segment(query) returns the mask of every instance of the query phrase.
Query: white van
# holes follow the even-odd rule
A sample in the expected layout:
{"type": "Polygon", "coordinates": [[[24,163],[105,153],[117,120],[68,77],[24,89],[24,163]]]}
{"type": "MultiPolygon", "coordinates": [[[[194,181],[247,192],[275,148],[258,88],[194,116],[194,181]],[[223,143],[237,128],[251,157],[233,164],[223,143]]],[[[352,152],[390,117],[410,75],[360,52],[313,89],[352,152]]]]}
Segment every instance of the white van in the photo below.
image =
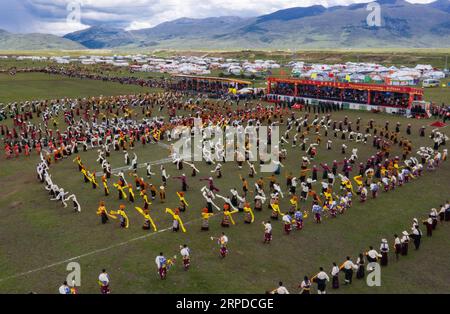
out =
{"type": "Polygon", "coordinates": [[[431,87],[439,87],[440,85],[440,81],[436,79],[427,79],[425,80],[424,80],[422,85],[424,88],[431,87]]]}

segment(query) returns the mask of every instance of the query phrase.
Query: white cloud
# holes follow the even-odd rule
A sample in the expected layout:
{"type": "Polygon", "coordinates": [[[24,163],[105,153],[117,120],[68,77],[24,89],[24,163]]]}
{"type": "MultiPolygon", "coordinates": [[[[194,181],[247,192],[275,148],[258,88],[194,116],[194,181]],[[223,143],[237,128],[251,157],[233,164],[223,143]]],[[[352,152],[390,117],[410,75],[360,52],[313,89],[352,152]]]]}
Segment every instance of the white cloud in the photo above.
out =
{"type": "Polygon", "coordinates": [[[40,22],[42,23],[37,23],[35,28],[34,28],[33,32],[38,33],[52,34],[60,36],[62,36],[68,33],[79,31],[90,27],[91,26],[80,23],[55,22],[40,22]]]}
{"type": "MultiPolygon", "coordinates": [[[[338,5],[348,5],[356,3],[364,3],[373,2],[373,0],[254,0],[210,0],[206,1],[196,0],[166,0],[157,7],[165,8],[161,12],[153,14],[150,18],[144,16],[141,18],[135,18],[126,29],[129,30],[152,27],[161,23],[184,17],[197,18],[202,18],[216,16],[234,16],[251,17],[269,13],[279,10],[294,7],[304,7],[314,5],[322,5],[327,7],[338,5]]],[[[421,3],[428,3],[436,0],[412,0],[408,2],[421,3]]],[[[125,3],[134,1],[122,1],[125,3]]]]}
{"type": "MultiPolygon", "coordinates": [[[[89,25],[109,23],[131,30],[152,27],[160,23],[183,17],[198,18],[232,15],[246,17],[270,13],[282,9],[301,6],[319,5],[330,6],[372,2],[372,0],[244,0],[105,0],[17,0],[11,1],[0,1],[0,28],[4,28],[10,31],[23,32],[46,32],[60,35],[66,33],[85,28],[89,25]],[[81,24],[65,23],[68,12],[66,7],[70,3],[81,3],[81,24]],[[11,5],[16,8],[11,10],[11,5]]],[[[429,3],[435,0],[408,0],[413,3],[429,3]]]]}
{"type": "Polygon", "coordinates": [[[155,25],[149,22],[148,22],[133,21],[124,29],[128,31],[132,30],[136,30],[141,29],[150,28],[154,26],[156,26],[155,25]]]}

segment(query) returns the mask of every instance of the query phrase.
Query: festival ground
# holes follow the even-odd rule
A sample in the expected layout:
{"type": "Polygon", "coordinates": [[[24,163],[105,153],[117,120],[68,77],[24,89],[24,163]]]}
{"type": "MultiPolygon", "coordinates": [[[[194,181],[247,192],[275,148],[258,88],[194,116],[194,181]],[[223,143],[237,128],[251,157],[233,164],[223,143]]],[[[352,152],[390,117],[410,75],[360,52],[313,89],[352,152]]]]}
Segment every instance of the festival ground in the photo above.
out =
{"type": "Polygon", "coordinates": [[[133,85],[122,85],[118,83],[87,80],[83,80],[72,78],[51,75],[40,73],[19,73],[14,76],[6,74],[0,74],[0,103],[18,102],[30,100],[51,99],[63,98],[67,97],[72,98],[80,98],[92,96],[109,95],[116,95],[138,93],[142,93],[148,91],[139,86],[133,85]]]}
{"type": "MultiPolygon", "coordinates": [[[[169,179],[167,191],[167,203],[161,204],[157,199],[150,207],[152,216],[158,226],[159,232],[142,231],[143,219],[129,202],[120,202],[110,180],[111,196],[104,197],[101,188],[94,190],[82,178],[71,158],[61,161],[49,170],[55,183],[76,194],[83,211],[78,214],[56,202],[49,201],[48,194],[37,180],[35,171],[38,157],[35,153],[29,158],[21,157],[13,160],[0,162],[0,183],[3,189],[0,199],[0,212],[2,219],[0,262],[0,293],[25,293],[31,291],[42,293],[54,293],[67,274],[66,267],[70,261],[80,262],[82,272],[81,293],[98,293],[97,277],[102,268],[106,268],[111,276],[112,293],[262,293],[275,287],[281,279],[290,291],[295,292],[304,275],[313,276],[321,265],[329,272],[333,262],[342,263],[347,255],[354,257],[367,250],[371,244],[378,249],[381,238],[387,238],[392,247],[393,235],[410,229],[412,218],[425,219],[431,207],[438,207],[449,198],[450,168],[448,161],[439,168],[396,190],[381,194],[378,199],[363,204],[355,197],[353,206],[346,214],[327,219],[320,225],[315,224],[311,215],[306,221],[304,229],[285,236],[281,220],[273,223],[273,243],[263,246],[263,227],[260,223],[270,217],[266,204],[262,213],[256,213],[256,222],[251,225],[244,224],[243,214],[235,214],[236,225],[225,230],[229,237],[229,256],[223,260],[218,257],[217,244],[209,238],[218,235],[224,230],[220,225],[221,213],[211,219],[209,232],[200,232],[200,212],[205,202],[199,191],[204,184],[198,178],[211,176],[213,167],[197,162],[200,173],[197,178],[190,178],[190,168],[185,167],[189,188],[186,198],[189,204],[187,212],[182,214],[188,233],[172,233],[171,228],[171,217],[164,213],[165,207],[174,208],[179,202],[175,193],[180,190],[180,181],[169,179]],[[168,257],[178,254],[180,245],[186,243],[191,249],[191,267],[187,273],[182,268],[180,256],[164,281],[157,276],[154,258],[162,251],[168,257]],[[100,200],[104,200],[108,209],[116,210],[120,204],[125,204],[130,220],[130,229],[120,229],[116,221],[103,226],[95,213],[100,200]]],[[[413,252],[396,263],[392,254],[389,267],[382,269],[382,287],[370,288],[363,282],[355,281],[352,286],[340,288],[339,293],[431,293],[448,292],[450,228],[448,224],[439,225],[431,240],[425,237],[420,252],[413,252]]],[[[389,120],[392,129],[399,120],[403,136],[407,124],[411,122],[413,132],[411,136],[414,154],[420,146],[433,146],[429,137],[419,137],[419,128],[426,124],[428,136],[433,120],[412,120],[388,115],[351,111],[332,113],[332,120],[342,120],[346,115],[353,123],[360,116],[364,127],[371,118],[380,126],[389,120]]],[[[348,158],[353,147],[359,148],[359,158],[362,162],[375,153],[370,140],[366,145],[349,142],[346,156],[340,153],[341,140],[333,138],[333,150],[325,150],[326,141],[324,136],[314,164],[348,158]]],[[[231,187],[241,190],[240,174],[247,177],[248,166],[239,171],[235,162],[223,166],[224,178],[214,180],[216,186],[227,196],[231,187]]],[[[168,158],[169,153],[166,148],[155,144],[142,147],[138,142],[136,149],[130,152],[131,158],[136,152],[139,164],[168,158]]],[[[288,156],[278,180],[284,191],[287,172],[298,175],[303,152],[287,143],[288,156]]],[[[91,170],[101,171],[96,150],[80,154],[85,165],[91,170]]],[[[110,160],[113,168],[124,166],[123,152],[112,152],[110,160]]],[[[158,187],[161,183],[159,165],[152,168],[156,175],[149,181],[158,187]]],[[[127,93],[120,84],[106,88],[105,93],[127,93]]],[[[166,167],[171,177],[183,174],[170,162],[166,167]]],[[[283,212],[288,210],[289,200],[286,195],[279,206],[283,212]]],[[[402,156],[397,144],[391,154],[402,156]]],[[[145,169],[139,169],[138,174],[145,177],[145,169]]],[[[136,206],[142,206],[141,198],[137,197],[136,206]]],[[[106,83],[87,81],[88,85],[106,83]]],[[[303,207],[310,210],[311,202],[303,207]]],[[[126,170],[127,180],[132,181],[126,170]]],[[[448,135],[447,129],[440,130],[448,135]]],[[[249,180],[251,189],[254,181],[249,180]]]]}

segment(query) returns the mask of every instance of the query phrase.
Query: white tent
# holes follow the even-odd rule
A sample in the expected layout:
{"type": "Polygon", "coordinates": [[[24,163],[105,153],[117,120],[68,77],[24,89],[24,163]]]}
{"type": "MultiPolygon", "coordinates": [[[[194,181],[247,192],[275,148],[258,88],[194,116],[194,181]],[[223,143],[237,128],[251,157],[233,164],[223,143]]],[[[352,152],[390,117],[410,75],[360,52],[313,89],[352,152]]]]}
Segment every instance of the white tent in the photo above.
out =
{"type": "Polygon", "coordinates": [[[413,85],[415,84],[415,79],[411,76],[394,76],[390,78],[390,85],[398,86],[413,85]]]}
{"type": "Polygon", "coordinates": [[[445,73],[442,71],[434,71],[426,73],[425,73],[423,77],[425,79],[429,78],[432,79],[444,79],[445,77],[445,73]]]}
{"type": "Polygon", "coordinates": [[[430,65],[425,65],[419,64],[413,69],[420,71],[432,71],[433,69],[434,68],[430,65]]]}
{"type": "Polygon", "coordinates": [[[127,62],[113,62],[112,64],[117,67],[128,67],[129,65],[129,63],[127,62]]]}
{"type": "Polygon", "coordinates": [[[365,81],[365,75],[356,73],[351,75],[350,76],[350,81],[352,82],[361,83],[365,81]]]}

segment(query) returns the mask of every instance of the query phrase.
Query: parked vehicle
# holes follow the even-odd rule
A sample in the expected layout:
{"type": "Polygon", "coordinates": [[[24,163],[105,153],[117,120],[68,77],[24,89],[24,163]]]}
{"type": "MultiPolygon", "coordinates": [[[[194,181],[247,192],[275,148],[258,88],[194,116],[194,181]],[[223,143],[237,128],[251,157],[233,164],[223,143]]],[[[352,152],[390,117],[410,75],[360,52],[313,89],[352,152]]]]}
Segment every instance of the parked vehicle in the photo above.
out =
{"type": "Polygon", "coordinates": [[[422,85],[424,88],[433,87],[439,87],[440,85],[440,81],[435,79],[427,79],[425,80],[424,80],[422,85]]]}

